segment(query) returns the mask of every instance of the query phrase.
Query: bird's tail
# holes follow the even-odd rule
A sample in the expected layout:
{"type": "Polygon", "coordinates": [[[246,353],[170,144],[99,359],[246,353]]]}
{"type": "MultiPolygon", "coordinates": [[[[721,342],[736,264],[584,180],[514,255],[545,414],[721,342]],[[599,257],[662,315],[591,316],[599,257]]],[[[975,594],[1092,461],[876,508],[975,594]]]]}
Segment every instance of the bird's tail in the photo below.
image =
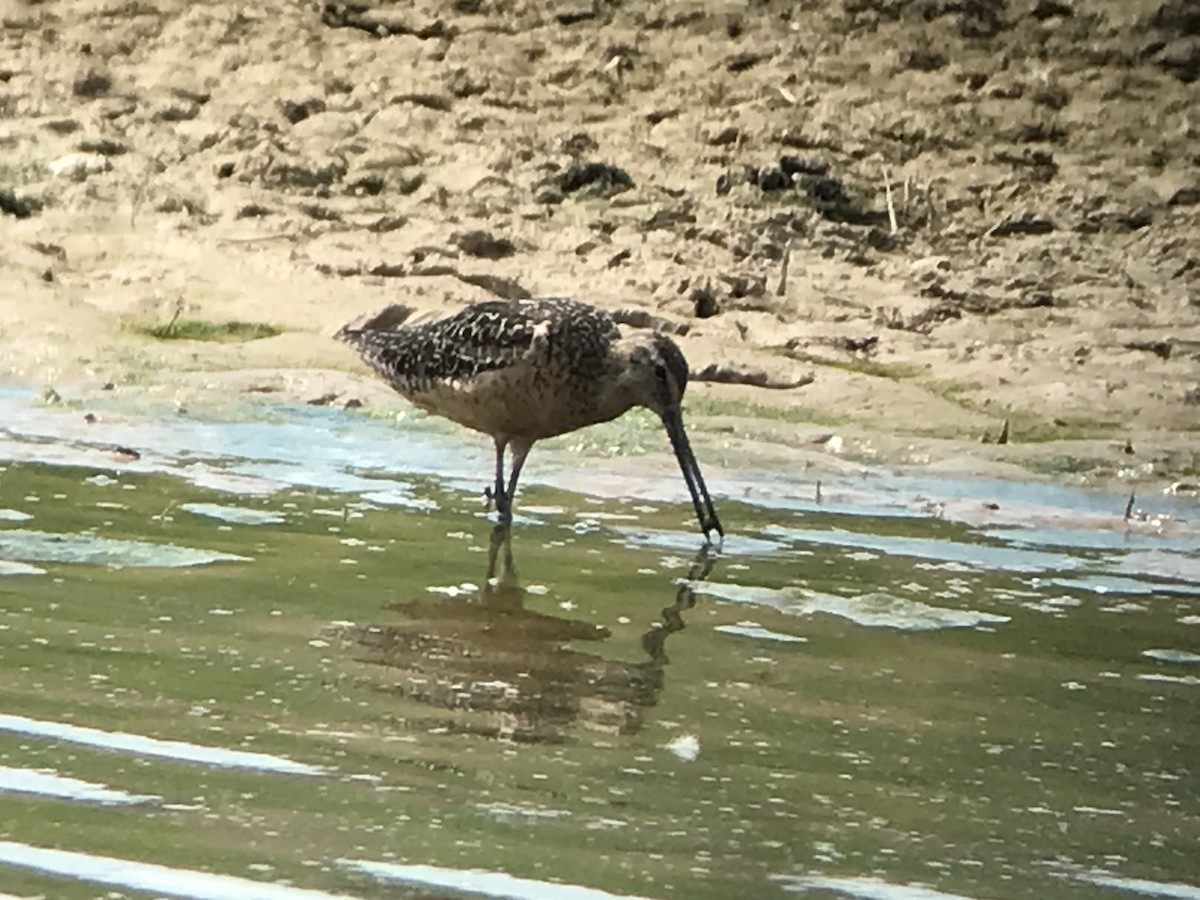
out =
{"type": "Polygon", "coordinates": [[[414,308],[398,304],[391,304],[379,312],[353,320],[340,328],[335,335],[336,339],[352,345],[358,344],[364,332],[394,331],[408,322],[414,312],[414,308]]]}

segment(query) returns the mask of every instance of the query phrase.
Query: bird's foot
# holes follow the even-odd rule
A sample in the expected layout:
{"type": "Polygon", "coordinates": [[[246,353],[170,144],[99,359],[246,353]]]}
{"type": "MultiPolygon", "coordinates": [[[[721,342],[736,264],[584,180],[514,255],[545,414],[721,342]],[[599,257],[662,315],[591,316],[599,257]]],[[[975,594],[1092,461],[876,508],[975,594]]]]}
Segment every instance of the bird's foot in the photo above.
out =
{"type": "Polygon", "coordinates": [[[487,507],[489,510],[493,509],[498,513],[501,524],[506,525],[511,523],[511,505],[504,491],[496,488],[487,487],[484,492],[487,502],[487,507]]]}
{"type": "Polygon", "coordinates": [[[706,547],[712,547],[718,550],[722,548],[725,535],[724,530],[720,523],[715,516],[701,520],[701,529],[705,539],[705,543],[706,547]],[[713,538],[713,532],[716,532],[716,539],[713,538]]]}

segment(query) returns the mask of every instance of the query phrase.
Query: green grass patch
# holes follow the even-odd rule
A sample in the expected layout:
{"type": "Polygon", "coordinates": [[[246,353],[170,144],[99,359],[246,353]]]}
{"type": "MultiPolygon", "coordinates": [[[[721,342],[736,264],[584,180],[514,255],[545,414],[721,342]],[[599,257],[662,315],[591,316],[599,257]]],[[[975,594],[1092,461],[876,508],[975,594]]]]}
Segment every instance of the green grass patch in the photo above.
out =
{"type": "Polygon", "coordinates": [[[828,426],[842,426],[851,421],[847,416],[831,413],[825,410],[802,406],[778,406],[743,402],[712,397],[696,396],[687,398],[685,405],[685,414],[689,419],[710,416],[730,416],[828,426]]]}
{"type": "Polygon", "coordinates": [[[1057,476],[1082,475],[1106,469],[1111,470],[1112,466],[1111,461],[1092,457],[1081,456],[1077,457],[1063,454],[1044,458],[1036,458],[1025,461],[1023,465],[1030,471],[1040,475],[1057,476]]]}
{"type": "Polygon", "coordinates": [[[964,409],[989,415],[998,419],[1007,418],[1009,422],[1010,443],[1041,443],[1065,440],[1084,440],[1114,438],[1122,434],[1122,424],[1119,420],[1067,415],[1052,417],[1025,410],[1005,410],[983,406],[968,395],[983,388],[979,383],[950,380],[934,380],[920,383],[929,392],[964,409]]]}
{"type": "Polygon", "coordinates": [[[796,350],[790,350],[783,354],[790,358],[813,365],[895,381],[903,381],[915,378],[924,370],[920,367],[904,363],[888,363],[865,357],[857,357],[845,359],[831,359],[796,350]]]}
{"type": "Polygon", "coordinates": [[[246,342],[276,336],[282,333],[283,329],[271,324],[239,321],[217,322],[195,319],[174,318],[165,324],[137,328],[140,332],[158,340],[187,340],[229,343],[246,342]]]}
{"type": "Polygon", "coordinates": [[[1049,418],[1032,413],[1017,411],[1010,414],[1010,441],[1016,443],[1037,443],[1066,440],[1115,439],[1123,435],[1122,424],[1115,420],[1094,419],[1081,416],[1073,416],[1049,418]]]}
{"type": "Polygon", "coordinates": [[[976,381],[962,381],[951,379],[934,379],[919,381],[918,385],[932,394],[949,402],[974,411],[992,412],[971,401],[968,396],[971,393],[982,389],[983,385],[976,381]]]}

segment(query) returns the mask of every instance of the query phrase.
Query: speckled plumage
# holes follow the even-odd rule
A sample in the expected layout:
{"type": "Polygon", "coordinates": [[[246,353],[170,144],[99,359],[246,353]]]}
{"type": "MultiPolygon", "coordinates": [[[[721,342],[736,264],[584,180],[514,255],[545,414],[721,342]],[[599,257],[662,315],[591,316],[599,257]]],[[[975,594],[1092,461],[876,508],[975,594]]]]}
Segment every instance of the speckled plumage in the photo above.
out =
{"type": "Polygon", "coordinates": [[[648,406],[663,417],[705,531],[720,528],[683,430],[679,406],[687,381],[688,367],[681,351],[668,337],[650,332],[623,339],[610,315],[587,304],[563,297],[529,300],[494,300],[477,303],[435,321],[409,323],[409,309],[395,305],[360,324],[343,327],[337,337],[356,348],[364,360],[400,394],[421,408],[493,437],[498,454],[494,495],[503,517],[508,517],[519,471],[533,442],[618,417],[634,405],[648,406]],[[503,477],[503,453],[511,444],[514,464],[506,487],[503,477]]]}
{"type": "MultiPolygon", "coordinates": [[[[419,407],[478,431],[510,438],[542,439],[615,417],[626,410],[596,400],[615,361],[610,352],[620,334],[612,317],[598,308],[567,298],[534,299],[485,301],[438,320],[393,329],[345,328],[340,335],[397,391],[419,407]]],[[[678,367],[686,379],[686,363],[679,353],[678,367]]]]}

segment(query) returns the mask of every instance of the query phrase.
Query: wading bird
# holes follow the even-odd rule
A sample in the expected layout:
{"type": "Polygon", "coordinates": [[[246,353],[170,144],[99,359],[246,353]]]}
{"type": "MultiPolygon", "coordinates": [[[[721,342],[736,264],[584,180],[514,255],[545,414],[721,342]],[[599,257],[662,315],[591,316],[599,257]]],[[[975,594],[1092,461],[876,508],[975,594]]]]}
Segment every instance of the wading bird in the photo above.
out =
{"type": "Polygon", "coordinates": [[[683,427],[681,403],[688,379],[688,365],[676,343],[660,333],[643,333],[622,337],[611,315],[571,298],[484,301],[434,321],[406,324],[412,310],[395,304],[367,320],[342,327],[336,337],[356,348],[363,359],[400,394],[421,409],[492,437],[495,445],[495,479],[491,494],[503,524],[510,523],[518,478],[531,447],[537,441],[617,418],[634,406],[648,407],[660,416],[682,471],[703,534],[724,533],[683,427]],[[511,470],[505,480],[505,452],[511,447],[511,470]]]}

